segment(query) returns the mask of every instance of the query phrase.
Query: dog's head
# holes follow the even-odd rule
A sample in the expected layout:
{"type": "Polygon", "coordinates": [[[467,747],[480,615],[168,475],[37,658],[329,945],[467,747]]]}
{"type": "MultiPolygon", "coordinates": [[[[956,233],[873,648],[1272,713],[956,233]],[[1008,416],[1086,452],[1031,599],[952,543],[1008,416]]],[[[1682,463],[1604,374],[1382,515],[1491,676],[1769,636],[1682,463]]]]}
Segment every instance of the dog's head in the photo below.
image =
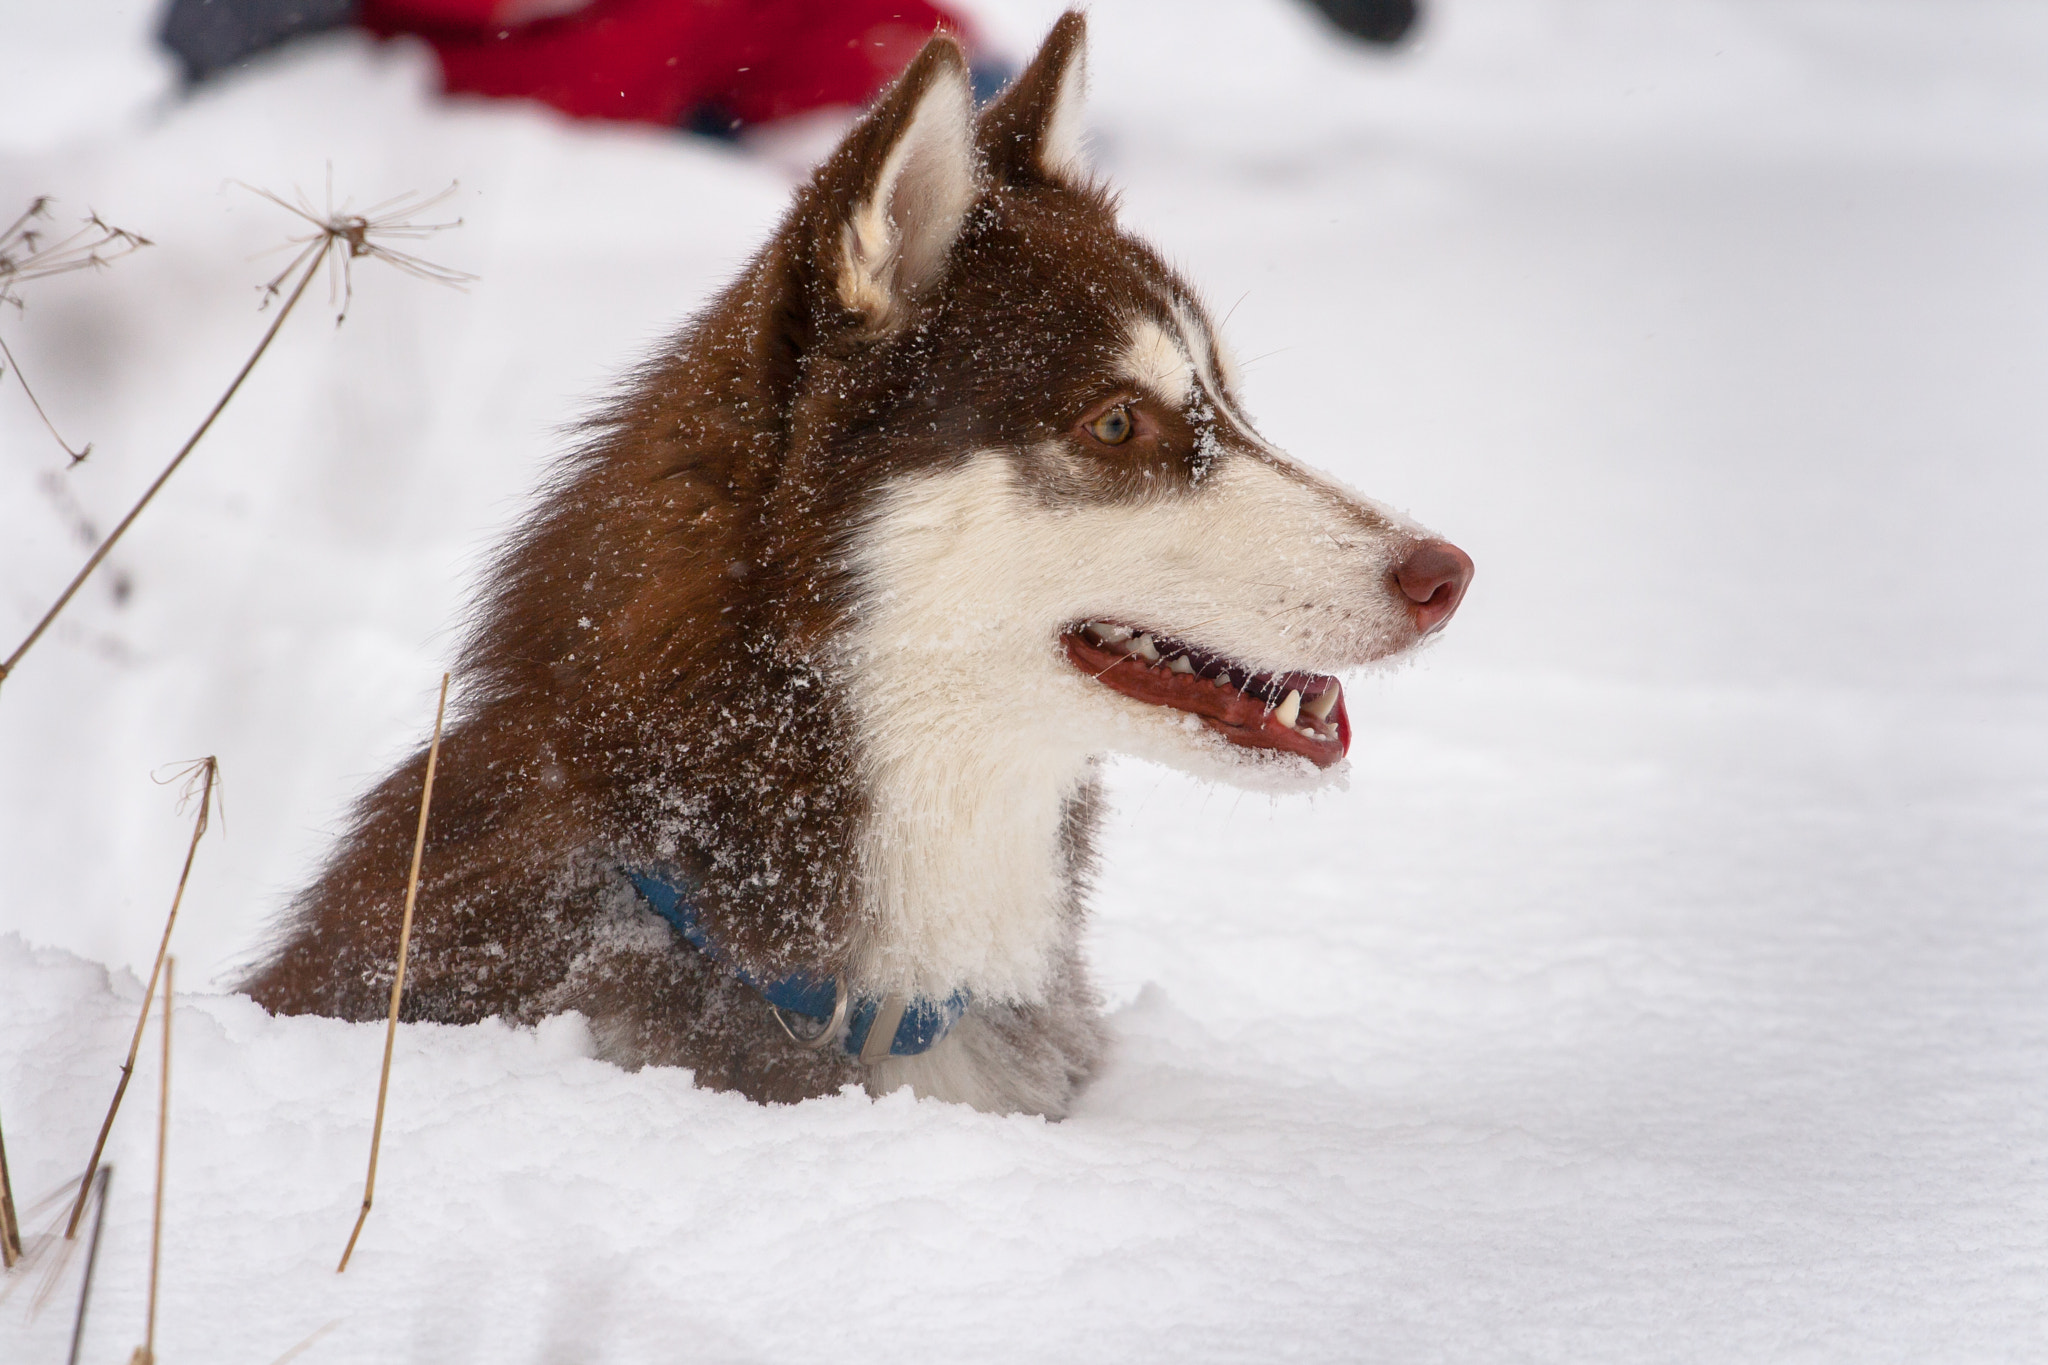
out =
{"type": "Polygon", "coordinates": [[[775,495],[787,527],[778,556],[828,566],[844,609],[829,643],[879,762],[946,744],[991,756],[1124,750],[1229,781],[1290,785],[1340,764],[1350,736],[1337,673],[1402,653],[1438,629],[1456,608],[1472,571],[1464,553],[1291,458],[1258,436],[1239,402],[1237,373],[1197,295],[1143,243],[1119,230],[1111,197],[1089,177],[1081,154],[1084,20],[1069,12],[1010,90],[976,117],[963,56],[950,38],[936,37],[813,178],[771,250],[792,286],[762,363],[783,370],[789,455],[775,495]]]}

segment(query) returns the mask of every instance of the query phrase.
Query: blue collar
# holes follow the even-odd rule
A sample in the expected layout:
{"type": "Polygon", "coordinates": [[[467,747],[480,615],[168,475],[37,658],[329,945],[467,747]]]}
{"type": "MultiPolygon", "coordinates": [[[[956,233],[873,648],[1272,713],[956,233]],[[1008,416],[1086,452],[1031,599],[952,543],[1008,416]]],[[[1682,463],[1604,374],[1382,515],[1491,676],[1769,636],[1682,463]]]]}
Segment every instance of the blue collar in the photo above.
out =
{"type": "MultiPolygon", "coordinates": [[[[684,885],[661,870],[628,867],[623,871],[650,907],[696,949],[746,984],[778,1009],[829,1024],[837,1014],[839,985],[835,980],[799,973],[764,982],[731,961],[704,927],[684,885]]],[[[967,1009],[971,997],[960,991],[942,1002],[921,998],[902,1003],[902,1013],[887,1053],[893,1056],[921,1055],[942,1040],[967,1009]]],[[[842,1046],[849,1055],[863,1056],[876,1016],[898,1000],[863,995],[848,1000],[842,1046]]]]}

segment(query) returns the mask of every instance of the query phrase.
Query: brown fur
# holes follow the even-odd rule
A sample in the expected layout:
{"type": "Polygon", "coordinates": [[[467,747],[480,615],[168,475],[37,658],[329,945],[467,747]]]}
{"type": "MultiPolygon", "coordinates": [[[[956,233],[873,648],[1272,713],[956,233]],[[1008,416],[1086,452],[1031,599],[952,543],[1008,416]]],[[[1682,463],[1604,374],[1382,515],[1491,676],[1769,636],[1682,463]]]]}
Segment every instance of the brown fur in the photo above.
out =
{"type": "MultiPolygon", "coordinates": [[[[499,557],[458,667],[458,713],[444,744],[425,856],[404,1018],[459,1022],[583,1009],[610,1055],[624,1062],[691,1065],[703,1083],[778,1101],[833,1091],[858,1073],[848,1058],[790,1047],[760,1000],[639,908],[615,869],[622,860],[669,859],[697,880],[702,921],[742,964],[761,974],[837,970],[859,905],[851,843],[864,809],[843,701],[821,653],[853,607],[844,538],[887,478],[992,445],[1023,449],[1063,431],[1076,412],[1109,395],[1097,378],[1122,335],[1109,321],[1117,309],[1151,309],[1171,274],[1116,227],[1105,196],[1040,174],[1033,154],[1058,70],[1082,29],[1069,15],[1038,60],[979,124],[989,183],[954,248],[946,288],[881,336],[834,291],[842,224],[935,71],[963,60],[950,39],[936,38],[798,195],[781,228],[730,288],[629,381],[553,479],[536,514],[499,557]]],[[[384,1012],[424,759],[420,752],[371,790],[319,878],[295,901],[277,948],[246,987],[269,1010],[367,1019],[384,1012]]],[[[1140,497],[1164,481],[1198,478],[1197,433],[1169,420],[1116,459],[1038,471],[1046,497],[1140,497]]],[[[1077,915],[1096,809],[1092,792],[1070,811],[1068,841],[1077,915]]],[[[1075,1037],[1068,1086],[1079,1084],[1101,1040],[1075,1037]]],[[[988,1027],[1015,1030],[1029,1019],[989,1017],[988,1027]]]]}

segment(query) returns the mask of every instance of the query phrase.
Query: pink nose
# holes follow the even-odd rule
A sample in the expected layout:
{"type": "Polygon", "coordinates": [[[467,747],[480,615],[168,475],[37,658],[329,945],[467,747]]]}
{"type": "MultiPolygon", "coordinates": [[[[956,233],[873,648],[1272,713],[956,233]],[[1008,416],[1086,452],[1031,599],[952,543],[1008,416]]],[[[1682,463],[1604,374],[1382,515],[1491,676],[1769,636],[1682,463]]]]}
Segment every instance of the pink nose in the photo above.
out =
{"type": "Polygon", "coordinates": [[[1431,540],[1419,543],[1392,573],[1403,596],[1408,599],[1418,632],[1425,635],[1441,626],[1455,612],[1473,576],[1474,566],[1470,557],[1457,547],[1445,541],[1431,540]]]}

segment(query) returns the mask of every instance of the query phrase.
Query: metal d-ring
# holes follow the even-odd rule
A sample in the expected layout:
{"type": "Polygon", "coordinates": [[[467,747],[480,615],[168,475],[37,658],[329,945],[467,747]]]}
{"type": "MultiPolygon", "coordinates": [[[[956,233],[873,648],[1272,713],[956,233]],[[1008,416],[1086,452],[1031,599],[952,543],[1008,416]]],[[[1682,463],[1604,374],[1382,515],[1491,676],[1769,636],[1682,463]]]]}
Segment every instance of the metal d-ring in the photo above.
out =
{"type": "Polygon", "coordinates": [[[850,998],[843,978],[835,981],[835,1000],[832,1016],[817,1032],[808,1036],[799,1035],[790,1025],[783,1009],[770,1001],[771,1014],[790,1040],[798,1046],[810,1050],[821,1049],[836,1040],[845,1024],[849,1011],[850,998]]]}

